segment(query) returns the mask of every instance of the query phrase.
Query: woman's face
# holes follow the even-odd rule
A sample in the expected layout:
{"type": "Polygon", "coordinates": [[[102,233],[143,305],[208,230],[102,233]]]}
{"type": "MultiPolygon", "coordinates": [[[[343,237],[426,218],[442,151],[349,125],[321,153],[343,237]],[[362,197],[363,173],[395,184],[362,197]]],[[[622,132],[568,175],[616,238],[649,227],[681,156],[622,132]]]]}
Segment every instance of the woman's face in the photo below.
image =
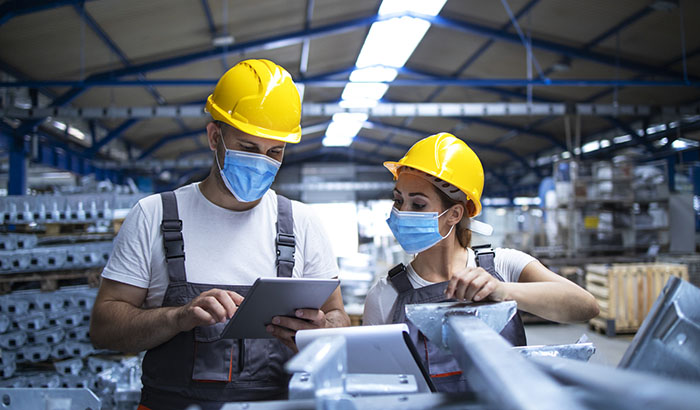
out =
{"type": "Polygon", "coordinates": [[[405,172],[399,174],[393,193],[394,207],[400,211],[427,212],[436,212],[440,213],[444,211],[441,200],[434,186],[429,182],[420,176],[405,172]]]}

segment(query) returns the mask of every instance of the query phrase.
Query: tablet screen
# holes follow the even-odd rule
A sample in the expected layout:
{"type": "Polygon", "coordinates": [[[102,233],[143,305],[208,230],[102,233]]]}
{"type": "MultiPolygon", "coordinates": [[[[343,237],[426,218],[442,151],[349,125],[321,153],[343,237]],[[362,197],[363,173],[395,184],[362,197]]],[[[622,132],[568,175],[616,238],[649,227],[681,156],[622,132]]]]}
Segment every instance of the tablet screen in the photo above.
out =
{"type": "Polygon", "coordinates": [[[270,324],[273,316],[289,316],[294,317],[296,309],[304,308],[319,309],[328,299],[339,284],[339,279],[284,278],[258,278],[254,284],[232,318],[228,322],[222,334],[222,338],[250,339],[275,337],[266,331],[266,325],[270,324]]]}

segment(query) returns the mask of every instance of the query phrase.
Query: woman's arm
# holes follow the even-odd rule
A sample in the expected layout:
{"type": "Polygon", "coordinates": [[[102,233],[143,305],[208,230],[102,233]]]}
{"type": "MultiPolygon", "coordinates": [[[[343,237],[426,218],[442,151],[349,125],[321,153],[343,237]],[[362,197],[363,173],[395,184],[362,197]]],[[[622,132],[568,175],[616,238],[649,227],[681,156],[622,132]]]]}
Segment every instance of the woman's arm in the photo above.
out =
{"type": "Polygon", "coordinates": [[[506,300],[516,300],[518,308],[546,319],[558,322],[578,322],[585,321],[598,315],[600,310],[594,297],[587,291],[570,281],[551,271],[539,262],[535,260],[526,265],[520,275],[519,282],[511,283],[504,283],[506,300]]]}

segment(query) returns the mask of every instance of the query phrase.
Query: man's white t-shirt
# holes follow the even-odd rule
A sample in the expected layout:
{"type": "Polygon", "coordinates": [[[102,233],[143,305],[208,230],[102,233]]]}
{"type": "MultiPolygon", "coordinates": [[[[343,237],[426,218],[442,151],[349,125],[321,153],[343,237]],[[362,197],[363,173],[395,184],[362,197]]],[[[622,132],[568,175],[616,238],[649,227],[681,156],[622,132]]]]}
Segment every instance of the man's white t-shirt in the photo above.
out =
{"type": "MultiPolygon", "coordinates": [[[[258,277],[276,277],[276,247],[277,195],[269,189],[258,205],[247,211],[232,211],[213,204],[201,193],[198,182],[175,190],[179,214],[183,224],[186,275],[188,282],[219,285],[251,285],[258,277]]],[[[144,308],[160,307],[169,281],[165,260],[162,234],[160,230],[162,219],[162,204],[160,195],[152,195],[139,201],[131,210],[124,222],[115,240],[113,252],[102,274],[104,278],[142,288],[148,289],[144,308]]],[[[293,277],[331,278],[338,276],[338,268],[326,234],[311,208],[297,201],[292,201],[292,206],[296,244],[293,277]]]]}
{"type": "MultiPolygon", "coordinates": [[[[373,325],[390,324],[392,319],[390,315],[398,294],[385,275],[370,289],[365,301],[363,320],[363,325],[373,325]]],[[[535,258],[521,251],[505,248],[497,248],[495,252],[494,262],[496,270],[506,282],[517,282],[523,269],[531,262],[535,260],[535,258]]],[[[408,278],[412,286],[416,289],[433,284],[419,276],[410,263],[406,267],[408,278]]],[[[469,247],[467,267],[476,267],[475,253],[469,247]]]]}

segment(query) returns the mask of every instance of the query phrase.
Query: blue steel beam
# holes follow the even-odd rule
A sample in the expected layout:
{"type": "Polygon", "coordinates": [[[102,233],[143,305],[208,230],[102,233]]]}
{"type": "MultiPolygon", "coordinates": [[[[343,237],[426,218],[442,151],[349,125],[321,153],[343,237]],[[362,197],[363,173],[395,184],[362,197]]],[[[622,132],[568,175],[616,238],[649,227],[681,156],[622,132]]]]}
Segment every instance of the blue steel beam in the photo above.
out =
{"type": "Polygon", "coordinates": [[[0,5],[0,26],[15,17],[29,14],[41,11],[65,6],[81,4],[87,1],[93,1],[91,0],[8,0],[1,4],[0,5]]]}
{"type": "MultiPolygon", "coordinates": [[[[632,79],[628,80],[610,79],[536,79],[514,78],[468,78],[433,77],[420,79],[399,79],[385,83],[391,86],[402,87],[433,86],[452,86],[476,88],[541,86],[546,87],[599,87],[604,86],[633,87],[700,87],[700,81],[686,82],[682,80],[648,80],[632,79]]],[[[88,80],[82,81],[68,80],[0,82],[0,88],[33,87],[75,87],[77,94],[79,88],[85,89],[95,87],[130,87],[157,86],[177,87],[192,86],[215,86],[218,79],[151,79],[142,81],[136,80],[102,79],[104,80],[88,80]]],[[[322,88],[342,88],[350,81],[346,79],[298,79],[295,83],[322,88]]],[[[73,94],[70,99],[65,95],[59,102],[55,102],[50,106],[61,106],[78,96],[73,94]]],[[[516,92],[498,91],[502,95],[518,97],[522,94],[516,92]]],[[[543,97],[537,99],[543,102],[549,100],[543,97]]]]}
{"type": "Polygon", "coordinates": [[[193,130],[175,134],[165,136],[161,138],[155,143],[146,149],[136,160],[141,160],[147,158],[159,149],[165,145],[171,142],[182,139],[188,138],[199,135],[206,132],[203,130],[193,130]]]}
{"type": "Polygon", "coordinates": [[[91,156],[95,155],[101,148],[113,140],[120,137],[126,130],[141,120],[137,119],[130,119],[121,123],[119,126],[112,130],[104,137],[99,141],[93,143],[93,146],[86,150],[86,155],[91,156]]]}
{"type": "Polygon", "coordinates": [[[612,27],[599,35],[590,41],[582,47],[585,50],[589,50],[596,46],[609,37],[617,33],[626,27],[638,21],[652,12],[653,10],[650,6],[646,6],[629,16],[624,19],[617,24],[612,27]]]}
{"type": "MultiPolygon", "coordinates": [[[[80,4],[81,5],[74,5],[74,9],[83,20],[110,50],[119,58],[123,65],[127,67],[131,66],[131,63],[124,53],[89,13],[85,10],[84,5],[80,4]]],[[[165,104],[165,100],[155,89],[152,85],[146,85],[145,87],[147,92],[152,95],[155,100],[158,104],[165,104]]],[[[137,74],[139,80],[145,80],[145,76],[141,73],[137,74]]]]}
{"type": "MultiPolygon", "coordinates": [[[[91,160],[85,154],[76,151],[66,144],[53,140],[49,135],[39,132],[36,137],[40,139],[36,153],[35,151],[36,156],[29,158],[32,162],[72,172],[83,175],[94,174],[98,180],[108,179],[120,183],[124,181],[125,174],[120,171],[107,170],[93,166],[91,160]]],[[[0,124],[0,137],[8,139],[10,143],[16,142],[23,147],[16,146],[17,155],[14,160],[20,161],[19,154],[20,148],[24,153],[21,157],[26,159],[27,154],[31,151],[30,141],[23,136],[21,138],[17,137],[17,131],[5,124],[0,124]]],[[[20,185],[12,189],[19,194],[25,194],[20,185]]]]}
{"type": "Polygon", "coordinates": [[[8,191],[8,195],[25,195],[27,186],[27,152],[25,148],[24,139],[22,138],[10,136],[9,171],[9,176],[7,189],[8,191]]]}
{"type": "MultiPolygon", "coordinates": [[[[537,172],[535,168],[530,165],[525,159],[508,148],[495,146],[491,144],[475,142],[476,141],[466,141],[471,146],[476,148],[504,154],[526,166],[532,170],[537,172]]],[[[390,125],[371,121],[364,121],[370,128],[386,130],[391,132],[407,134],[421,138],[426,137],[426,132],[406,127],[390,125]]],[[[409,149],[412,145],[399,144],[384,140],[376,140],[358,136],[354,137],[354,141],[378,145],[380,147],[388,147],[404,151],[409,149]]]]}
{"type": "MultiPolygon", "coordinates": [[[[593,96],[587,98],[585,102],[593,102],[601,98],[614,92],[615,88],[609,88],[593,95],[593,96]]],[[[665,63],[662,67],[664,68],[668,68],[679,62],[683,60],[683,55],[677,57],[672,60],[665,63]]],[[[687,53],[686,56],[688,59],[700,54],[700,47],[699,47],[687,53]]],[[[645,75],[634,76],[635,81],[641,79],[645,77],[645,75]]]]}
{"type": "MultiPolygon", "coordinates": [[[[210,34],[210,37],[213,41],[217,34],[217,30],[211,11],[208,0],[201,0],[202,8],[206,19],[210,34]]],[[[221,56],[222,67],[224,71],[228,70],[225,52],[221,56]]]]}
{"type": "MultiPolygon", "coordinates": [[[[578,47],[573,47],[542,39],[532,38],[531,43],[534,48],[573,58],[580,59],[610,66],[617,66],[629,70],[649,74],[657,74],[673,78],[682,79],[682,74],[677,72],[627,59],[618,59],[614,56],[582,49],[578,47]]],[[[432,16],[410,12],[406,15],[421,18],[439,26],[453,29],[459,31],[492,39],[521,45],[521,40],[518,35],[474,23],[466,22],[440,16],[432,16]]],[[[690,81],[698,81],[697,76],[690,81]]]]}
{"type": "Polygon", "coordinates": [[[535,130],[533,127],[539,124],[522,127],[501,123],[500,122],[484,118],[472,117],[466,117],[461,119],[464,123],[475,123],[492,127],[504,129],[511,131],[515,131],[521,134],[525,134],[544,139],[551,143],[553,145],[561,148],[566,149],[566,145],[551,134],[544,132],[535,130]]]}
{"type": "Polygon", "coordinates": [[[653,145],[644,137],[639,135],[636,130],[632,129],[629,125],[624,123],[618,119],[610,116],[606,116],[602,118],[604,118],[615,127],[628,134],[637,142],[643,144],[647,150],[647,151],[651,152],[655,151],[653,145]]]}

